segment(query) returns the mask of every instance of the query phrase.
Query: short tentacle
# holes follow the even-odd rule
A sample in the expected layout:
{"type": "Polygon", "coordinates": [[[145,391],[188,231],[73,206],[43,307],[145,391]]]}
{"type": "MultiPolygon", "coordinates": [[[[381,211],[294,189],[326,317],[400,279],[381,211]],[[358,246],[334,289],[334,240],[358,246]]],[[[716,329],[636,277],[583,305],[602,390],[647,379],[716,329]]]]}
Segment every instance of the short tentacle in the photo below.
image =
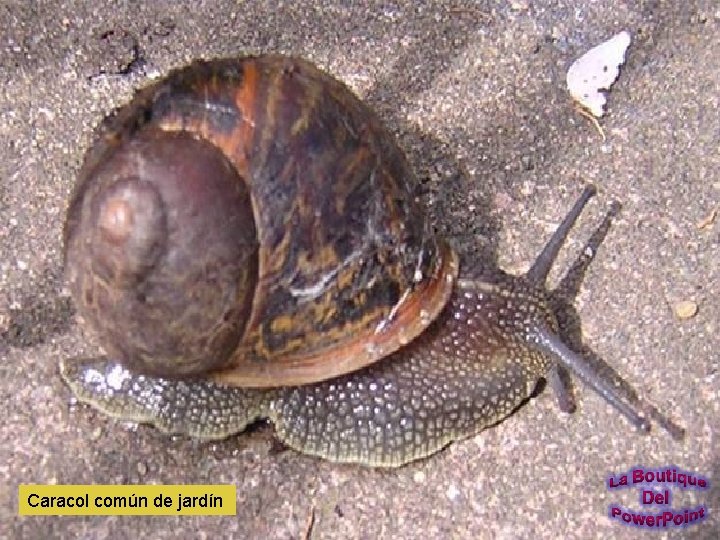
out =
{"type": "Polygon", "coordinates": [[[554,394],[558,403],[558,407],[562,412],[569,413],[575,412],[576,408],[576,403],[570,387],[570,373],[561,365],[556,363],[550,366],[546,379],[554,394]]]}

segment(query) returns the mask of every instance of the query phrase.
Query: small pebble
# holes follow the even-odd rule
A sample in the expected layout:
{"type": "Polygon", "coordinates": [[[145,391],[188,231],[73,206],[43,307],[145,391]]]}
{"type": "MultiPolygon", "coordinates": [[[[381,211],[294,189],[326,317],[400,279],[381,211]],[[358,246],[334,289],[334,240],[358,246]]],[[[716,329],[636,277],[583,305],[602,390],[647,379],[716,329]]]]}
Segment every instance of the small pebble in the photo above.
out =
{"type": "Polygon", "coordinates": [[[681,301],[675,304],[674,308],[675,314],[680,320],[688,319],[694,317],[698,310],[698,306],[696,302],[689,300],[681,301]]]}

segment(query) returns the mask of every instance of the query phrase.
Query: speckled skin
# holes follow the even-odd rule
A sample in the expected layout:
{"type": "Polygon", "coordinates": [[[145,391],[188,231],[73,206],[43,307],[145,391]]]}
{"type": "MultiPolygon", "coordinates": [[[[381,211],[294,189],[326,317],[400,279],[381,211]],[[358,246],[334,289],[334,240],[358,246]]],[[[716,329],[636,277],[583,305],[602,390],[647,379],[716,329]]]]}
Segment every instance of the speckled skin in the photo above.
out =
{"type": "Polygon", "coordinates": [[[115,362],[100,359],[63,363],[62,374],[78,398],[118,418],[154,424],[163,431],[208,439],[223,438],[242,430],[255,419],[268,418],[273,422],[278,438],[299,451],[335,461],[360,463],[373,466],[397,466],[432,454],[454,440],[464,438],[504,419],[530,395],[540,377],[546,375],[550,359],[529,347],[526,337],[528,326],[555,324],[543,293],[519,278],[496,275],[493,283],[479,279],[461,281],[439,319],[413,343],[381,361],[352,374],[316,384],[265,390],[232,388],[205,381],[176,381],[133,374],[115,362]]]}

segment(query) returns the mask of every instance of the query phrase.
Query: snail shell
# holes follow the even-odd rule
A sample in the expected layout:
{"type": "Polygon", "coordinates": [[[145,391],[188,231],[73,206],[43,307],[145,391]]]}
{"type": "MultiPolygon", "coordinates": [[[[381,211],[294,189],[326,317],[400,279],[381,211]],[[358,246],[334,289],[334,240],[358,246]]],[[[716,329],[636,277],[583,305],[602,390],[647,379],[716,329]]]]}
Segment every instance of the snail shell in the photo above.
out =
{"type": "Polygon", "coordinates": [[[82,316],[96,330],[107,353],[143,373],[176,377],[212,372],[215,380],[238,386],[278,386],[319,381],[353,371],[390,354],[422,332],[446,304],[458,269],[455,253],[436,239],[413,198],[414,179],[400,150],[372,112],[344,86],[305,61],[274,56],[197,63],[140,92],[134,101],[107,122],[83,169],[69,209],[65,232],[67,276],[82,316]]]}

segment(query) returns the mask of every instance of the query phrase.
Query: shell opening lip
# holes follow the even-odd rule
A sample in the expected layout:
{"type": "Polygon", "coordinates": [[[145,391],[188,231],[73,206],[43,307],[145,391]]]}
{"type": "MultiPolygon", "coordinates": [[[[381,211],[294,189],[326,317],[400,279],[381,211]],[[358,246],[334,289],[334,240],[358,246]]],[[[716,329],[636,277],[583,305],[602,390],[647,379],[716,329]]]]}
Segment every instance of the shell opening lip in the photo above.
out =
{"type": "Polygon", "coordinates": [[[378,332],[375,325],[358,334],[349,342],[344,342],[310,355],[291,355],[260,364],[251,362],[236,364],[230,369],[209,374],[210,378],[219,383],[230,386],[263,388],[285,386],[294,386],[319,382],[341,376],[367,366],[393,353],[416,338],[434,321],[446,305],[455,285],[459,267],[457,254],[446,244],[439,241],[439,256],[441,261],[435,273],[413,291],[393,313],[393,319],[387,318],[382,330],[378,332]]]}

